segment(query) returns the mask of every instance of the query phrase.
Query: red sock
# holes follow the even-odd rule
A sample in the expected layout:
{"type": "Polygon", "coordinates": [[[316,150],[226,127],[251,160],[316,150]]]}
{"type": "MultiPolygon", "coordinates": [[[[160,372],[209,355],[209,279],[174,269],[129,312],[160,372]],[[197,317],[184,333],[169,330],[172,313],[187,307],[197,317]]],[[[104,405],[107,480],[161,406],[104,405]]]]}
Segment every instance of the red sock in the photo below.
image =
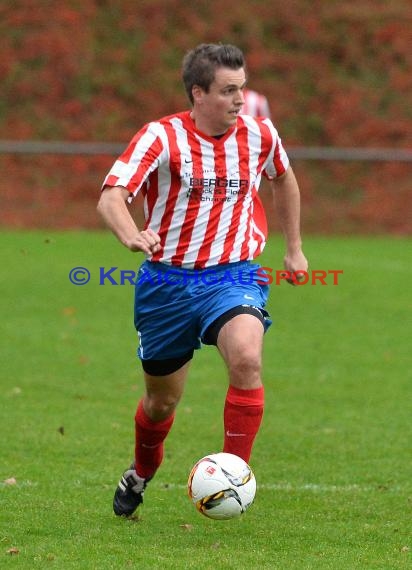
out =
{"type": "Polygon", "coordinates": [[[140,477],[147,478],[153,476],[155,472],[161,464],[163,457],[163,443],[171,428],[174,420],[174,414],[164,420],[157,422],[153,422],[147,415],[144,410],[142,401],[140,401],[135,416],[135,468],[137,473],[140,477]]]}
{"type": "Polygon", "coordinates": [[[225,430],[223,451],[237,455],[242,458],[247,462],[249,462],[253,444],[262,420],[264,405],[264,387],[248,390],[238,389],[230,385],[226,397],[224,412],[224,426],[225,430]]]}

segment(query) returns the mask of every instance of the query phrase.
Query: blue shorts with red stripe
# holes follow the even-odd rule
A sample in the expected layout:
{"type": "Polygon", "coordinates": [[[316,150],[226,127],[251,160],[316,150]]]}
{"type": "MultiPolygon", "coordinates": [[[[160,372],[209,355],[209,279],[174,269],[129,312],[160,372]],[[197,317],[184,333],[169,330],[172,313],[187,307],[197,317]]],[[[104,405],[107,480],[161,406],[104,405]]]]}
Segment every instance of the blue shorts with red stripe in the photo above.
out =
{"type": "Polygon", "coordinates": [[[227,311],[239,306],[258,308],[262,314],[265,332],[272,322],[264,308],[267,301],[269,289],[260,265],[247,261],[225,264],[204,269],[192,269],[180,268],[156,262],[145,261],[140,268],[136,277],[135,290],[134,320],[139,339],[138,355],[141,360],[161,360],[181,357],[192,350],[201,348],[202,341],[206,344],[204,336],[209,326],[227,311]]]}

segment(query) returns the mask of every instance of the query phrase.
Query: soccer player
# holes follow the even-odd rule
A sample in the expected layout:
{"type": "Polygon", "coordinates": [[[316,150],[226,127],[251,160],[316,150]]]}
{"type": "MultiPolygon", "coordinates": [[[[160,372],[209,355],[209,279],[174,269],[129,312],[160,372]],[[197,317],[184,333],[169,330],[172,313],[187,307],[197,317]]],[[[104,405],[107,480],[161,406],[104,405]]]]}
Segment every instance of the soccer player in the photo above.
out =
{"type": "Polygon", "coordinates": [[[241,110],[241,113],[250,115],[256,117],[271,118],[270,106],[267,98],[262,94],[248,88],[244,88],[243,93],[244,103],[241,110]]]}
{"type": "Polygon", "coordinates": [[[164,441],[172,427],[176,407],[181,399],[194,351],[203,344],[216,346],[227,367],[228,385],[223,414],[223,451],[236,454],[248,462],[261,421],[264,407],[264,390],[261,373],[263,335],[272,322],[265,308],[269,289],[264,279],[256,278],[260,267],[254,260],[264,249],[267,231],[266,220],[258,192],[262,175],[272,181],[274,197],[286,244],[284,266],[289,272],[307,271],[307,261],[301,249],[299,188],[277,130],[269,119],[260,119],[241,114],[246,78],[244,55],[235,45],[202,44],[186,54],[183,60],[183,82],[192,108],[149,123],[139,130],[104,179],[98,210],[106,223],[123,245],[133,252],[141,252],[146,256],[136,277],[134,320],[139,339],[138,355],[142,364],[145,388],[135,414],[135,456],[131,466],[124,472],[115,492],[113,506],[115,514],[130,516],[142,502],[144,490],[162,462],[164,441]],[[145,227],[138,229],[126,206],[140,191],[144,199],[145,227]]]}

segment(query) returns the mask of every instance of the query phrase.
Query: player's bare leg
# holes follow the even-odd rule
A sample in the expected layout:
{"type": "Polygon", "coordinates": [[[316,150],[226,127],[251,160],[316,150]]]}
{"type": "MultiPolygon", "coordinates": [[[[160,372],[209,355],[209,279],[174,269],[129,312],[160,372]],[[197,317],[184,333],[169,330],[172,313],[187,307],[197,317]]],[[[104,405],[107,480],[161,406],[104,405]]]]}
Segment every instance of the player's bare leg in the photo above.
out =
{"type": "Polygon", "coordinates": [[[240,389],[248,389],[259,388],[262,384],[261,377],[262,355],[263,338],[264,330],[262,323],[254,316],[249,314],[241,314],[234,317],[223,326],[219,333],[217,344],[219,350],[227,366],[229,375],[229,383],[234,386],[240,389]]]}
{"type": "Polygon", "coordinates": [[[178,370],[170,374],[161,376],[153,376],[145,372],[144,376],[146,392],[143,398],[143,406],[146,413],[151,420],[155,422],[163,420],[168,417],[173,413],[183,394],[189,366],[191,362],[188,362],[178,370]]]}

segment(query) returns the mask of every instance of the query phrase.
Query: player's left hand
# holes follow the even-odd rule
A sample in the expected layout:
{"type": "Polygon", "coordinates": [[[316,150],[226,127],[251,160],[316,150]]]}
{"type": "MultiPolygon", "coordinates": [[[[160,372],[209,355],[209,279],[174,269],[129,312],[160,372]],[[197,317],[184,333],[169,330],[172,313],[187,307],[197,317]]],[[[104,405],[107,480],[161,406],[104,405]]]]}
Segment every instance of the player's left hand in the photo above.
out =
{"type": "Polygon", "coordinates": [[[306,258],[301,249],[297,249],[299,250],[288,251],[284,258],[284,267],[287,272],[289,272],[290,278],[286,279],[289,284],[295,286],[299,280],[303,279],[308,270],[308,262],[306,258]]]}

